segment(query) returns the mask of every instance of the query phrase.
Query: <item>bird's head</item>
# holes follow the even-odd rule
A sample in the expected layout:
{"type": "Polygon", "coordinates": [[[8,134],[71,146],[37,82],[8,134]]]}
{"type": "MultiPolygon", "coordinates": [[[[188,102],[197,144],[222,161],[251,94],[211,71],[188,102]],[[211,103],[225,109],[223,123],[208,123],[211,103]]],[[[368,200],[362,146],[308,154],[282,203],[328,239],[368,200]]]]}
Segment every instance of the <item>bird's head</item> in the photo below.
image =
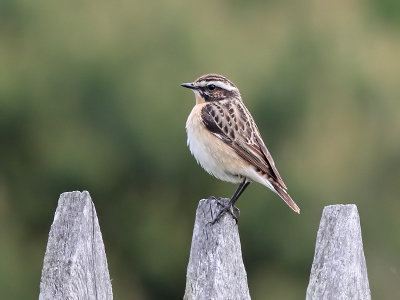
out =
{"type": "Polygon", "coordinates": [[[230,80],[225,77],[221,75],[215,74],[208,74],[200,77],[191,83],[182,83],[181,86],[191,89],[195,93],[196,99],[197,104],[207,102],[226,100],[241,99],[240,94],[238,89],[230,80]]]}

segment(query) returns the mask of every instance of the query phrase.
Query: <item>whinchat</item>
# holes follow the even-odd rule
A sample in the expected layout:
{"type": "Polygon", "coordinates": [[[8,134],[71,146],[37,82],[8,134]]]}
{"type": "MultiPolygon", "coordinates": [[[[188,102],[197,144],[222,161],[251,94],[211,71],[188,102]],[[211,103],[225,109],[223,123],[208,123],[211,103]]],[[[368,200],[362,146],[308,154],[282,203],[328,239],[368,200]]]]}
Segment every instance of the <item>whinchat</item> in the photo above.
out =
{"type": "Polygon", "coordinates": [[[243,102],[238,88],[229,80],[223,76],[216,74],[208,74],[200,77],[191,83],[184,83],[180,85],[190,89],[195,93],[196,103],[189,116],[186,123],[187,141],[190,151],[200,165],[210,174],[221,180],[240,184],[233,195],[228,205],[223,208],[212,223],[218,221],[224,212],[230,212],[235,220],[240,216],[240,212],[235,203],[246,188],[252,181],[257,182],[267,187],[280,196],[295,212],[300,213],[300,209],[287,192],[287,188],[276,167],[273,159],[262,139],[259,130],[250,113],[243,102]]]}

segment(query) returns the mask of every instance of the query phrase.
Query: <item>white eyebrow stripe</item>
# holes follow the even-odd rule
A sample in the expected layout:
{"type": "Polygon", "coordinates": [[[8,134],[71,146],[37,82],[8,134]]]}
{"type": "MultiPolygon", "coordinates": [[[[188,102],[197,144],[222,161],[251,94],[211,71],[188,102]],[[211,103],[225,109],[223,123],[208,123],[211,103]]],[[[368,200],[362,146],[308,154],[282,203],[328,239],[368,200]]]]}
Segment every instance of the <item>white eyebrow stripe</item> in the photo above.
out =
{"type": "Polygon", "coordinates": [[[232,91],[236,89],[236,88],[230,85],[223,83],[225,82],[217,81],[202,81],[195,84],[200,87],[204,87],[208,85],[212,84],[228,91],[232,91]]]}

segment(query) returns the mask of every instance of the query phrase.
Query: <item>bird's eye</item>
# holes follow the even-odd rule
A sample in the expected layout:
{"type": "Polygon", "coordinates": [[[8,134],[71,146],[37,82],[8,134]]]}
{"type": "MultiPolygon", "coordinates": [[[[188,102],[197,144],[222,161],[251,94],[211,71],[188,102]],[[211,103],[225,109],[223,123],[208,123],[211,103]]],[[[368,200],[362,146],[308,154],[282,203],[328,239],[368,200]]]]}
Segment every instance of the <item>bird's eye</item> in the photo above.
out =
{"type": "Polygon", "coordinates": [[[212,90],[210,91],[215,90],[216,86],[213,84],[211,84],[207,86],[209,90],[212,90]]]}

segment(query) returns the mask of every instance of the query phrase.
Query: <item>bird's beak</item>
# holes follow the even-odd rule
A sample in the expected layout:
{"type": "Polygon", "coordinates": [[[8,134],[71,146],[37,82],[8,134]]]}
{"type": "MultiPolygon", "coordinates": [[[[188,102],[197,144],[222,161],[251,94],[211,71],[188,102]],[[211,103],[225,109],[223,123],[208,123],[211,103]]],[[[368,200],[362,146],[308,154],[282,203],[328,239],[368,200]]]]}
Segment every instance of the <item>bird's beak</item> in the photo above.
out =
{"type": "Polygon", "coordinates": [[[192,84],[194,83],[182,83],[181,86],[187,88],[191,89],[195,89],[196,87],[192,84]]]}

